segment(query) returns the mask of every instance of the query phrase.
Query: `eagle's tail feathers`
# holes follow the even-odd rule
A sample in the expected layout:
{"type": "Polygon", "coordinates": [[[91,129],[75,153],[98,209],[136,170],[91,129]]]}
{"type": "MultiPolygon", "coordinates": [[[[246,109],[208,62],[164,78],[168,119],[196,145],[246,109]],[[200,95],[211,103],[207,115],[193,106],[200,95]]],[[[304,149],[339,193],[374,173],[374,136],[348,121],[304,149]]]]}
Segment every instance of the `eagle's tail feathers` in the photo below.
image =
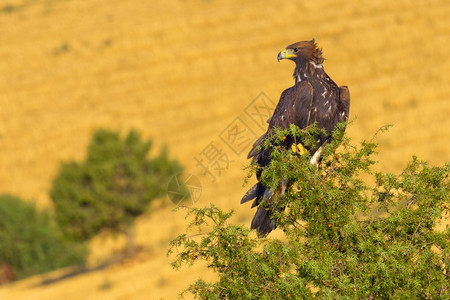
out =
{"type": "Polygon", "coordinates": [[[245,203],[251,200],[260,196],[264,193],[265,189],[263,185],[262,184],[258,182],[253,187],[248,190],[241,200],[241,204],[245,203]]]}
{"type": "MultiPolygon", "coordinates": [[[[282,197],[286,189],[286,181],[284,178],[280,183],[279,187],[275,190],[267,189],[259,182],[252,187],[244,196],[241,201],[242,204],[254,198],[256,198],[252,204],[252,208],[258,205],[258,207],[251,224],[251,229],[256,229],[259,237],[263,237],[267,236],[270,232],[276,228],[275,220],[272,220],[272,216],[273,212],[271,207],[271,203],[282,197]]],[[[279,208],[280,211],[284,210],[284,206],[283,208],[279,208]]]]}
{"type": "Polygon", "coordinates": [[[262,146],[263,142],[264,141],[266,137],[266,133],[265,133],[256,140],[253,145],[252,148],[248,154],[247,159],[251,158],[258,154],[259,153],[261,149],[258,147],[262,146]]]}
{"type": "Polygon", "coordinates": [[[253,202],[251,206],[251,208],[253,208],[259,205],[263,197],[262,196],[261,194],[260,196],[256,197],[256,198],[253,202]]]}
{"type": "Polygon", "coordinates": [[[264,205],[260,205],[258,208],[256,213],[252,221],[251,225],[251,229],[256,229],[259,237],[263,237],[267,236],[270,232],[276,228],[276,224],[275,223],[271,218],[271,211],[264,205]]]}

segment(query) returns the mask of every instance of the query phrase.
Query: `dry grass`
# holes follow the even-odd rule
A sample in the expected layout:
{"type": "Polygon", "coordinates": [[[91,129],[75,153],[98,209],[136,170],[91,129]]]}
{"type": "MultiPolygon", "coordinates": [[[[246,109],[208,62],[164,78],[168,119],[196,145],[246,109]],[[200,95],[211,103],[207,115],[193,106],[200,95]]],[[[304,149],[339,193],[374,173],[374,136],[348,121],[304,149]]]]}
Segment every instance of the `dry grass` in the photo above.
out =
{"type": "MultiPolygon", "coordinates": [[[[359,1],[346,1],[340,4],[330,0],[311,1],[300,4],[294,1],[227,1],[223,0],[113,1],[97,0],[75,1],[43,1],[11,0],[0,5],[0,190],[37,201],[40,206],[49,205],[48,192],[60,161],[83,158],[92,130],[102,127],[124,130],[134,127],[156,140],[158,145],[167,144],[172,152],[192,173],[201,174],[193,158],[212,141],[220,145],[219,133],[262,91],[276,102],[282,90],[292,85],[293,64],[289,62],[276,63],[276,54],[287,44],[315,36],[326,57],[325,68],[336,82],[351,87],[351,116],[357,118],[348,131],[355,140],[369,138],[382,124],[393,123],[393,129],[380,138],[380,169],[396,172],[401,169],[412,154],[438,165],[450,160],[450,59],[450,3],[446,1],[374,1],[362,6],[359,1]]],[[[175,298],[179,291],[200,276],[211,277],[204,266],[178,272],[171,270],[165,254],[169,240],[184,229],[183,213],[174,213],[168,207],[138,220],[136,228],[138,242],[147,249],[141,256],[122,265],[43,287],[33,286],[44,277],[35,277],[0,289],[0,299],[138,299],[175,298]]],[[[208,177],[201,177],[203,192],[199,206],[213,202],[225,208],[236,208],[239,222],[248,223],[253,212],[246,206],[239,206],[246,161],[244,155],[229,155],[233,161],[214,184],[208,177]]],[[[121,244],[98,239],[92,242],[93,260],[105,257],[121,244]]]]}

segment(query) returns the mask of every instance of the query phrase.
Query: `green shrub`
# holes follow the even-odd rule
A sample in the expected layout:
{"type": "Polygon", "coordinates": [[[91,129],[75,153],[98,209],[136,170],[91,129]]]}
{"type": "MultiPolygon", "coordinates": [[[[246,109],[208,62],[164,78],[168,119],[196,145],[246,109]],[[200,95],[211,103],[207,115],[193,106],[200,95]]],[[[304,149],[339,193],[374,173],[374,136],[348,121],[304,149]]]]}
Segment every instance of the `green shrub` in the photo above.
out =
{"type": "Polygon", "coordinates": [[[84,264],[87,253],[87,249],[82,246],[66,240],[51,215],[48,211],[37,211],[35,207],[32,203],[27,203],[16,197],[8,195],[0,195],[0,263],[7,263],[13,268],[16,273],[17,278],[22,278],[67,266],[79,264],[84,264]]]}
{"type": "Polygon", "coordinates": [[[342,125],[334,134],[334,141],[327,145],[319,169],[309,163],[309,154],[300,157],[280,146],[283,136],[292,135],[307,144],[307,138],[316,135],[316,127],[302,132],[293,126],[288,130],[279,130],[266,145],[273,147],[272,162],[262,170],[262,180],[266,186],[275,187],[282,177],[291,183],[279,203],[272,203],[275,221],[284,234],[282,239],[270,238],[258,239],[254,232],[245,227],[228,223],[232,212],[225,212],[213,206],[205,208],[191,208],[187,214],[192,220],[188,228],[194,231],[193,235],[183,234],[172,241],[168,254],[177,255],[172,267],[178,268],[184,264],[190,265],[200,260],[206,261],[211,269],[218,274],[217,282],[209,282],[199,279],[182,293],[190,292],[198,299],[312,299],[449,299],[450,259],[450,230],[448,226],[444,231],[435,230],[436,225],[449,213],[449,163],[442,167],[430,166],[414,157],[399,175],[370,171],[376,146],[373,142],[364,142],[357,148],[343,134],[342,125]],[[362,173],[372,174],[375,183],[371,186],[361,179],[362,173]]]}
{"type": "Polygon", "coordinates": [[[133,248],[133,239],[131,227],[135,218],[147,211],[152,200],[165,194],[167,185],[170,177],[180,172],[182,168],[178,162],[169,158],[165,149],[155,157],[151,159],[147,157],[151,147],[151,141],[142,141],[139,134],[135,131],[130,131],[125,138],[121,139],[118,133],[105,130],[99,130],[94,134],[88,150],[87,158],[83,163],[71,162],[62,165],[58,174],[54,180],[50,195],[54,203],[57,220],[65,234],[72,239],[79,241],[85,241],[98,234],[100,230],[105,229],[120,233],[127,233],[129,240],[129,247],[133,248]]]}

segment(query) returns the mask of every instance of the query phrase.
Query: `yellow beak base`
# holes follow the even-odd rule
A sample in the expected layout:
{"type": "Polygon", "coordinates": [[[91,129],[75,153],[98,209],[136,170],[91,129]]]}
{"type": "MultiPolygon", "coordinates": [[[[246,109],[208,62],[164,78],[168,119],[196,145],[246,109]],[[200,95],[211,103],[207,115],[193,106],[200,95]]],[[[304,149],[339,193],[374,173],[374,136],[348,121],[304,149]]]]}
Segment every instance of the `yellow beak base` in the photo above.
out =
{"type": "Polygon", "coordinates": [[[280,61],[282,59],[291,59],[296,57],[296,55],[294,53],[293,49],[285,49],[278,53],[277,60],[280,61]]]}

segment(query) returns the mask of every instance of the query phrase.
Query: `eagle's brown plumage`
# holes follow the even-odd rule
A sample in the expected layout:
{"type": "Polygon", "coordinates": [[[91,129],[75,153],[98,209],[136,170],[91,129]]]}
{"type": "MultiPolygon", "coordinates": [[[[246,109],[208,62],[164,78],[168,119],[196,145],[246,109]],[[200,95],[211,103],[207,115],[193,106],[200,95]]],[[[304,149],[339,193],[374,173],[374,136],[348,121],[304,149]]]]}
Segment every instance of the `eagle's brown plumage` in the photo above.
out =
{"type": "MultiPolygon", "coordinates": [[[[266,137],[270,136],[274,127],[288,128],[291,123],[303,128],[317,121],[318,127],[326,130],[328,135],[317,135],[317,146],[308,150],[313,157],[310,162],[317,164],[322,148],[330,138],[332,132],[338,122],[346,121],[348,117],[350,100],[349,89],[345,86],[339,87],[325,72],[322,65],[323,61],[322,52],[317,46],[315,39],[291,44],[278,54],[278,60],[285,59],[292,59],[296,64],[294,72],[295,85],[282,92],[279,102],[272,117],[268,121],[269,125],[267,132],[258,139],[249,153],[247,158],[253,158],[253,162],[261,166],[266,166],[270,161],[270,150],[259,147],[266,137]]],[[[242,198],[241,203],[255,199],[251,207],[259,206],[250,227],[257,230],[259,235],[265,236],[277,227],[271,216],[270,203],[280,198],[284,193],[287,183],[282,179],[277,189],[272,191],[265,187],[259,182],[252,187],[242,198]]],[[[261,174],[257,174],[258,180],[261,174]]]]}

